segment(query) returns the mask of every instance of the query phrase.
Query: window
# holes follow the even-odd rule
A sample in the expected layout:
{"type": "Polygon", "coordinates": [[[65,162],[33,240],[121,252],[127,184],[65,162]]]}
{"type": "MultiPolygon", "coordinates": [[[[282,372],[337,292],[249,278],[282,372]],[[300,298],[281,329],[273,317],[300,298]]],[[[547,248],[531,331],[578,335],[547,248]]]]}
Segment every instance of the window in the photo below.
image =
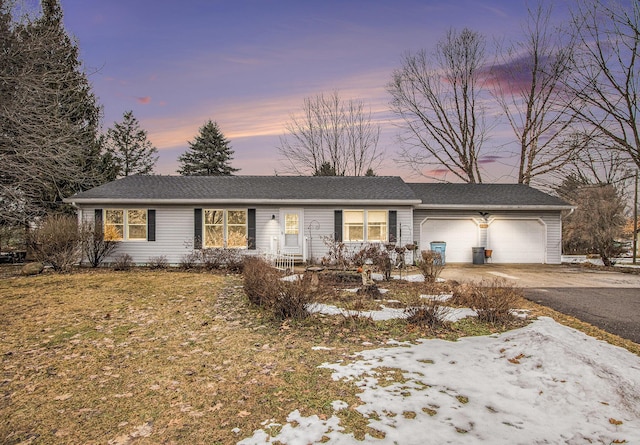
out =
{"type": "Polygon", "coordinates": [[[367,211],[367,241],[375,241],[382,242],[387,241],[387,211],[367,211]]]}
{"type": "Polygon", "coordinates": [[[147,240],[147,210],[141,209],[120,210],[118,209],[106,209],[104,212],[104,238],[110,240],[147,240]]]}
{"type": "Polygon", "coordinates": [[[137,209],[135,210],[127,210],[127,239],[134,240],[147,240],[147,210],[141,210],[137,209]]]}
{"type": "Polygon", "coordinates": [[[204,210],[204,247],[231,248],[236,248],[247,247],[247,210],[231,210],[211,209],[209,210],[204,210]]]}
{"type": "Polygon", "coordinates": [[[350,211],[344,211],[344,239],[347,241],[364,241],[364,211],[350,211]]]}
{"type": "Polygon", "coordinates": [[[124,239],[124,210],[116,210],[108,209],[105,210],[104,233],[105,239],[110,240],[120,240],[124,239]]]}
{"type": "Polygon", "coordinates": [[[343,210],[344,228],[344,241],[351,241],[386,242],[387,240],[388,215],[387,211],[381,210],[372,210],[368,211],[358,210],[343,210]]]}

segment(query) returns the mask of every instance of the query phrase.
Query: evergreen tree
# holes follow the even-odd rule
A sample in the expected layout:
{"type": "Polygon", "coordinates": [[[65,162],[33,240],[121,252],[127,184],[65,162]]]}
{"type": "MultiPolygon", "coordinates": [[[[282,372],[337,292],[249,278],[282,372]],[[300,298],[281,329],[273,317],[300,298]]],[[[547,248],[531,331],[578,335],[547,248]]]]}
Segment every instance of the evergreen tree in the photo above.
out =
{"type": "Polygon", "coordinates": [[[76,192],[90,188],[104,181],[99,169],[101,155],[98,140],[100,110],[79,58],[79,48],[64,30],[62,10],[57,0],[42,0],[42,14],[33,20],[26,16],[17,21],[12,17],[10,3],[0,0],[0,221],[4,224],[23,224],[50,211],[65,209],[61,199],[76,192]]]}
{"type": "Polygon", "coordinates": [[[328,162],[323,162],[318,169],[314,172],[313,176],[337,176],[336,169],[328,162]]]}
{"type": "Polygon", "coordinates": [[[230,162],[234,152],[231,148],[228,141],[221,132],[217,124],[210,120],[200,128],[199,133],[193,142],[189,142],[189,149],[183,154],[178,159],[181,165],[178,173],[185,176],[223,176],[230,175],[239,170],[230,166],[230,162]]]}
{"type": "Polygon", "coordinates": [[[115,169],[114,175],[117,177],[124,177],[139,174],[152,174],[156,163],[158,159],[156,155],[158,151],[148,139],[147,132],[141,128],[139,122],[134,116],[132,111],[128,111],[124,113],[122,122],[116,122],[113,128],[108,129],[105,143],[108,155],[102,159],[105,162],[109,162],[109,156],[115,169]]]}

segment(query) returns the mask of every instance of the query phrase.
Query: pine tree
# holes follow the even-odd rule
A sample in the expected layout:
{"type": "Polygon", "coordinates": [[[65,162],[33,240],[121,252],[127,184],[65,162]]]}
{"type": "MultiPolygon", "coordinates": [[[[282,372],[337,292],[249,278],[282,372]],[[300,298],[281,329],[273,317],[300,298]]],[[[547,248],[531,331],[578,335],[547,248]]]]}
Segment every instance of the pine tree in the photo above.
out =
{"type": "Polygon", "coordinates": [[[230,162],[234,152],[231,148],[228,141],[221,132],[217,124],[210,120],[200,128],[199,133],[193,142],[189,142],[189,149],[183,154],[178,159],[181,165],[178,171],[179,174],[186,176],[225,176],[230,175],[239,170],[230,166],[230,162]]]}
{"type": "Polygon", "coordinates": [[[64,210],[67,206],[62,203],[62,198],[102,183],[103,179],[99,170],[100,148],[98,141],[100,110],[79,58],[79,49],[64,29],[63,14],[58,0],[42,0],[42,14],[34,19],[25,16],[16,21],[12,16],[10,3],[0,0],[0,221],[6,224],[23,224],[48,212],[64,210]]]}
{"type": "Polygon", "coordinates": [[[147,132],[141,128],[139,122],[134,116],[132,111],[126,111],[123,116],[123,121],[114,123],[114,127],[108,130],[105,143],[109,154],[115,167],[117,177],[124,177],[139,174],[152,174],[156,163],[158,159],[156,155],[158,151],[148,139],[147,132]]]}

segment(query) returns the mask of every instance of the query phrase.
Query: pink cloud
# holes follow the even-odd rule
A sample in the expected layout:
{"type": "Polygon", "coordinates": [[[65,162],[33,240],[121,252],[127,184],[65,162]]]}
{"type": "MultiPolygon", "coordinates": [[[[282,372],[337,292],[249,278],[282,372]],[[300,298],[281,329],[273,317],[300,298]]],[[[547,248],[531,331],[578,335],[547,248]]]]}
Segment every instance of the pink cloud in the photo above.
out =
{"type": "Polygon", "coordinates": [[[136,97],[137,102],[141,104],[147,104],[151,102],[151,98],[150,96],[147,96],[143,97],[136,97]]]}

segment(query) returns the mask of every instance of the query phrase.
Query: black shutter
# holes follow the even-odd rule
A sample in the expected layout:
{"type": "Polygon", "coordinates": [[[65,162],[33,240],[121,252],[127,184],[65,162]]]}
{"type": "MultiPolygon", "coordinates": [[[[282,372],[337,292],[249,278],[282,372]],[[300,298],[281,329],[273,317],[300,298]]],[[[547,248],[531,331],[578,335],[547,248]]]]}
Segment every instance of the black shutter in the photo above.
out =
{"type": "Polygon", "coordinates": [[[156,213],[155,209],[147,209],[147,241],[156,241],[156,213]]]}
{"type": "Polygon", "coordinates": [[[247,233],[248,237],[247,241],[249,250],[256,250],[256,209],[248,209],[247,218],[247,227],[248,231],[247,233]]]}
{"type": "Polygon", "coordinates": [[[103,230],[103,210],[97,207],[94,211],[94,228],[95,232],[102,232],[103,230]]]}
{"type": "Polygon", "coordinates": [[[203,244],[202,215],[202,209],[197,207],[194,211],[194,249],[202,249],[203,244]]]}
{"type": "Polygon", "coordinates": [[[389,213],[389,241],[390,243],[394,243],[398,241],[397,236],[397,211],[393,210],[391,210],[387,213],[389,213]]]}
{"type": "Polygon", "coordinates": [[[343,232],[343,214],[341,210],[335,210],[334,213],[334,240],[337,242],[342,242],[343,232]]]}

